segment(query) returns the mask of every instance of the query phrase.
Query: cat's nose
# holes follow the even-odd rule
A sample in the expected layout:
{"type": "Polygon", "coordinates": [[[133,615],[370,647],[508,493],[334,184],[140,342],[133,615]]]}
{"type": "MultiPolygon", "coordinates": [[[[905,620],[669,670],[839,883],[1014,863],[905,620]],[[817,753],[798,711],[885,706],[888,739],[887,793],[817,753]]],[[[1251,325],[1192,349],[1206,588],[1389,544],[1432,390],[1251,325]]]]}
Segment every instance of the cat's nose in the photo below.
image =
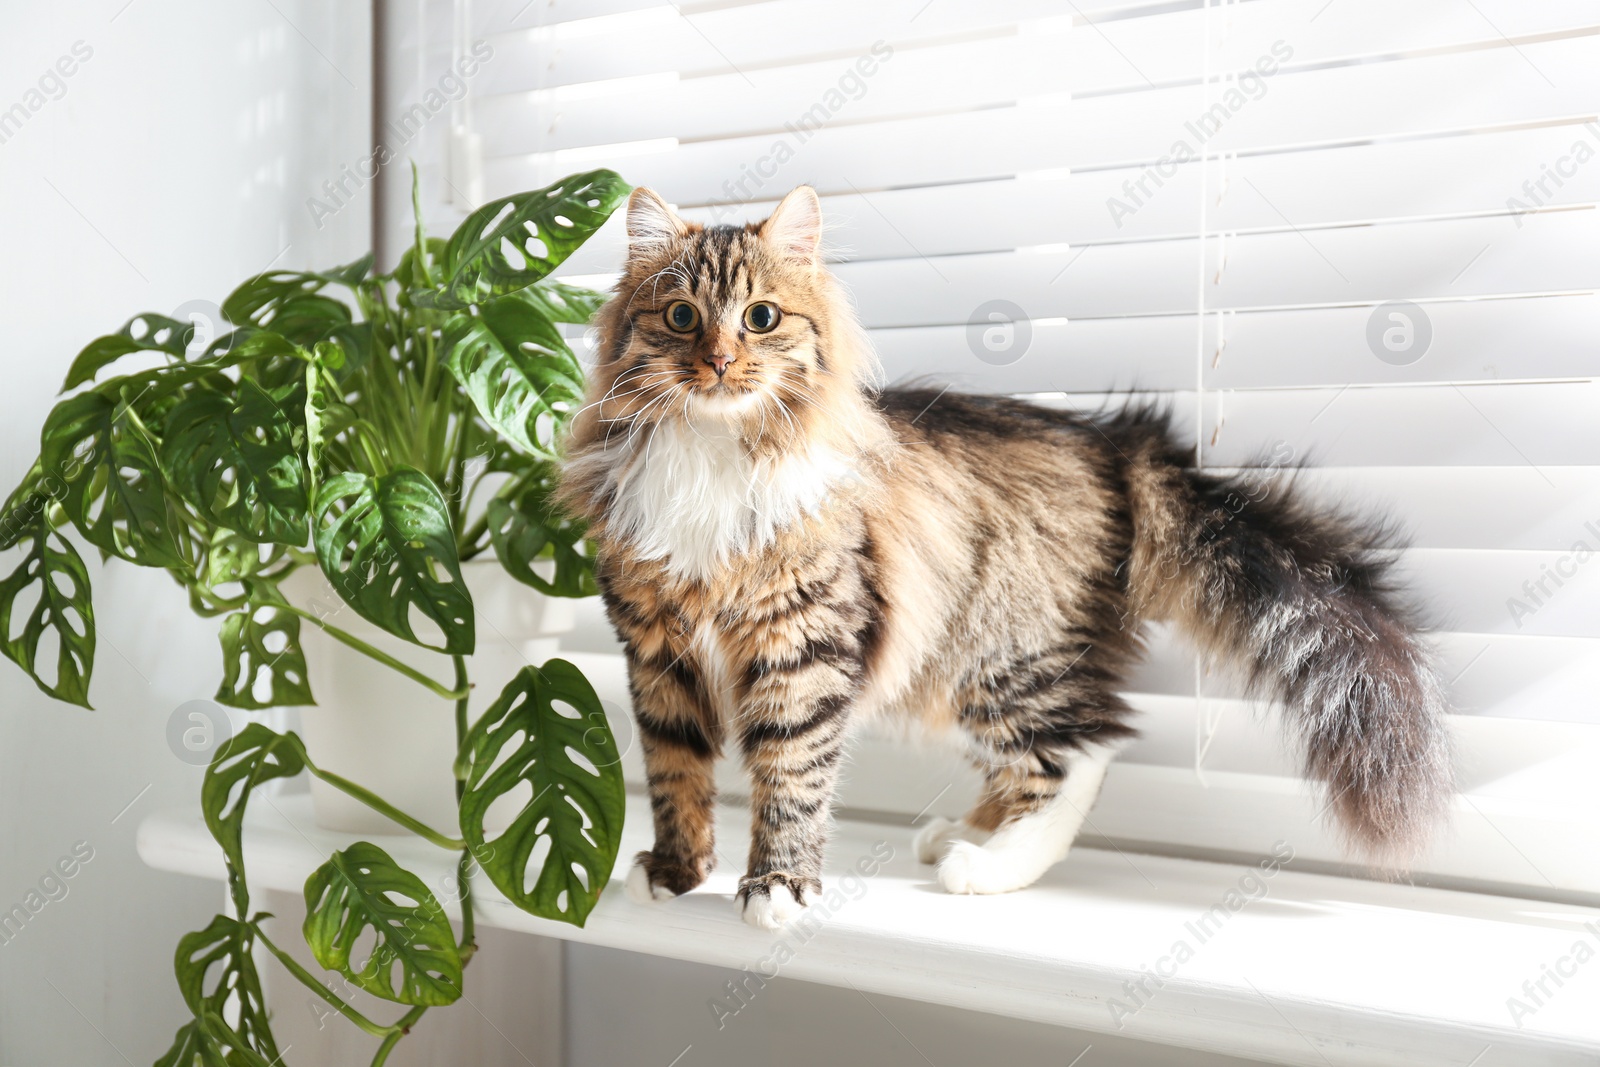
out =
{"type": "Polygon", "coordinates": [[[712,354],[705,357],[705,361],[712,366],[719,379],[724,375],[728,366],[736,360],[732,354],[712,354]]]}

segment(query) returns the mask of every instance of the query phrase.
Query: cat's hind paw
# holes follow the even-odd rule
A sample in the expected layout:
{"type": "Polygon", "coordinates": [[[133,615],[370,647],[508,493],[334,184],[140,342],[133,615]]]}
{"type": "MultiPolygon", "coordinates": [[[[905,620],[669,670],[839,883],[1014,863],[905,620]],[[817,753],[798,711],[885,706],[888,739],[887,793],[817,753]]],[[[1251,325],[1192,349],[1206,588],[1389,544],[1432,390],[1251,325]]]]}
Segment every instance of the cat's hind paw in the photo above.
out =
{"type": "Polygon", "coordinates": [[[735,901],[745,922],[762,929],[778,930],[801,915],[810,900],[821,893],[820,882],[781,872],[773,872],[762,876],[747,876],[741,880],[735,901]]]}
{"type": "Polygon", "coordinates": [[[937,870],[938,881],[947,892],[954,894],[988,894],[1012,892],[1032,885],[1043,871],[1032,857],[1020,856],[1008,850],[988,848],[968,841],[957,840],[950,842],[937,870]]]}
{"type": "Polygon", "coordinates": [[[670,899],[676,895],[664,885],[653,885],[643,859],[636,860],[626,879],[626,891],[628,898],[636,903],[647,904],[670,899]]]}
{"type": "Polygon", "coordinates": [[[953,821],[936,816],[919,829],[913,839],[913,849],[918,861],[924,864],[934,864],[939,862],[954,841],[981,843],[991,835],[973,828],[963,821],[953,821]]]}
{"type": "Polygon", "coordinates": [[[711,864],[709,860],[702,862],[660,859],[649,850],[637,854],[626,881],[626,891],[630,899],[638,903],[649,903],[666,900],[689,891],[702,883],[710,872],[711,864]]]}

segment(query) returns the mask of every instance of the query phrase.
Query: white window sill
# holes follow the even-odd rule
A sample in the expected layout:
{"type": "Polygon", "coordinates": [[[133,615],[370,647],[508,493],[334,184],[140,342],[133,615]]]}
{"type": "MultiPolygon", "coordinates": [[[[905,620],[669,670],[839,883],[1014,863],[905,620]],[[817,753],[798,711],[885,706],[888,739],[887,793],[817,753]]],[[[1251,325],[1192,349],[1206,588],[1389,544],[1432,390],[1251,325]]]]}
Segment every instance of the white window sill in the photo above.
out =
{"type": "MultiPolygon", "coordinates": [[[[1550,1067],[1600,1063],[1600,958],[1588,959],[1532,1013],[1514,1021],[1508,1003],[1553,967],[1571,970],[1576,942],[1600,954],[1600,911],[1572,906],[1301,873],[1289,866],[1266,877],[1248,867],[1080,848],[1036,887],[1000,898],[945,895],[911,853],[909,829],[872,822],[841,820],[830,847],[828,886],[841,892],[812,933],[767,934],[740,923],[731,902],[748,813],[734,806],[721,809],[725,858],[707,885],[682,898],[646,908],[628,901],[619,885],[632,853],[649,845],[649,804],[632,794],[616,879],[583,929],[537,919],[516,909],[480,880],[480,921],[488,925],[667,957],[841,986],[1167,1044],[1311,1067],[1394,1064],[1463,1067],[1493,1049],[1486,1062],[1550,1067]],[[844,872],[885,852],[881,841],[894,851],[875,873],[847,886],[844,872]],[[1129,984],[1162,971],[1172,975],[1145,997],[1129,984]],[[1227,913],[1229,892],[1257,898],[1227,913]],[[1227,912],[1200,929],[1215,904],[1227,912]],[[1193,954],[1174,965],[1180,942],[1193,954]]],[[[297,892],[320,859],[354,838],[316,828],[307,795],[282,795],[252,806],[245,847],[253,887],[297,892]]],[[[139,827],[139,854],[151,867],[222,880],[223,860],[197,812],[178,810],[152,814],[139,827]]],[[[432,886],[449,885],[451,856],[413,838],[397,836],[377,840],[432,886]]]]}

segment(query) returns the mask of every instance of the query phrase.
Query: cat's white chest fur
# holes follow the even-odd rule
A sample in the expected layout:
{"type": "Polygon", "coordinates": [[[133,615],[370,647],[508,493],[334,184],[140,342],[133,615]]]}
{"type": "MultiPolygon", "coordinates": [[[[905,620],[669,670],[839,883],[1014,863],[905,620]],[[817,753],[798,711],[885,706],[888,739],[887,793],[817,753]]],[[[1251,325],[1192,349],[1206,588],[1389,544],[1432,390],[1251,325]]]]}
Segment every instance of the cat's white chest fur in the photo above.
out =
{"type": "Polygon", "coordinates": [[[672,420],[661,423],[632,446],[629,455],[616,457],[611,480],[615,488],[610,519],[611,531],[627,539],[641,559],[664,559],[675,575],[705,579],[735,555],[771,543],[781,531],[820,507],[837,484],[853,475],[850,465],[834,452],[819,447],[773,459],[752,459],[734,433],[717,423],[693,424],[672,420]]]}

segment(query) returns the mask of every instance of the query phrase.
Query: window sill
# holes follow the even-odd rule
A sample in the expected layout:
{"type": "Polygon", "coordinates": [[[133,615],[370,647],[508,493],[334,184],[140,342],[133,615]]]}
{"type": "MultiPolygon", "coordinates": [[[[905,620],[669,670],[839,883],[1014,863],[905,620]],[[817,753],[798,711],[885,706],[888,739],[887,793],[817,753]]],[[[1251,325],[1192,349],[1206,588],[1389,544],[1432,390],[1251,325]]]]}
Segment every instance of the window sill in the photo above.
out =
{"type": "MultiPolygon", "coordinates": [[[[816,907],[821,923],[772,935],[739,923],[730,900],[738,872],[726,857],[706,887],[682,898],[646,908],[627,900],[616,880],[583,929],[535,918],[516,909],[481,881],[480,923],[512,930],[879,993],[1285,1064],[1395,1064],[1461,1067],[1494,1048],[1485,1064],[1593,1065],[1600,1056],[1600,960],[1583,963],[1537,1008],[1522,987],[1558,965],[1570,971],[1576,942],[1600,949],[1600,912],[1580,907],[1301,873],[1290,864],[1267,877],[1252,867],[1081,848],[1030,891],[1000,897],[951,897],[935,887],[931,869],[914,861],[907,827],[842,819],[831,844],[828,887],[840,891],[816,907]],[[891,850],[893,856],[847,887],[844,873],[891,850]],[[1514,996],[1536,1010],[1514,1021],[1507,1001],[1514,996]]],[[[354,838],[316,828],[307,795],[281,795],[251,808],[246,851],[253,886],[296,892],[321,858],[354,838]]],[[[222,880],[223,860],[197,812],[178,810],[153,813],[139,827],[139,855],[153,868],[222,880]]],[[[450,883],[451,857],[416,838],[381,837],[381,844],[432,886],[450,883]]],[[[632,794],[617,879],[635,851],[647,846],[650,821],[646,799],[632,794]]],[[[748,812],[729,805],[718,814],[729,838],[742,838],[748,812]]]]}

